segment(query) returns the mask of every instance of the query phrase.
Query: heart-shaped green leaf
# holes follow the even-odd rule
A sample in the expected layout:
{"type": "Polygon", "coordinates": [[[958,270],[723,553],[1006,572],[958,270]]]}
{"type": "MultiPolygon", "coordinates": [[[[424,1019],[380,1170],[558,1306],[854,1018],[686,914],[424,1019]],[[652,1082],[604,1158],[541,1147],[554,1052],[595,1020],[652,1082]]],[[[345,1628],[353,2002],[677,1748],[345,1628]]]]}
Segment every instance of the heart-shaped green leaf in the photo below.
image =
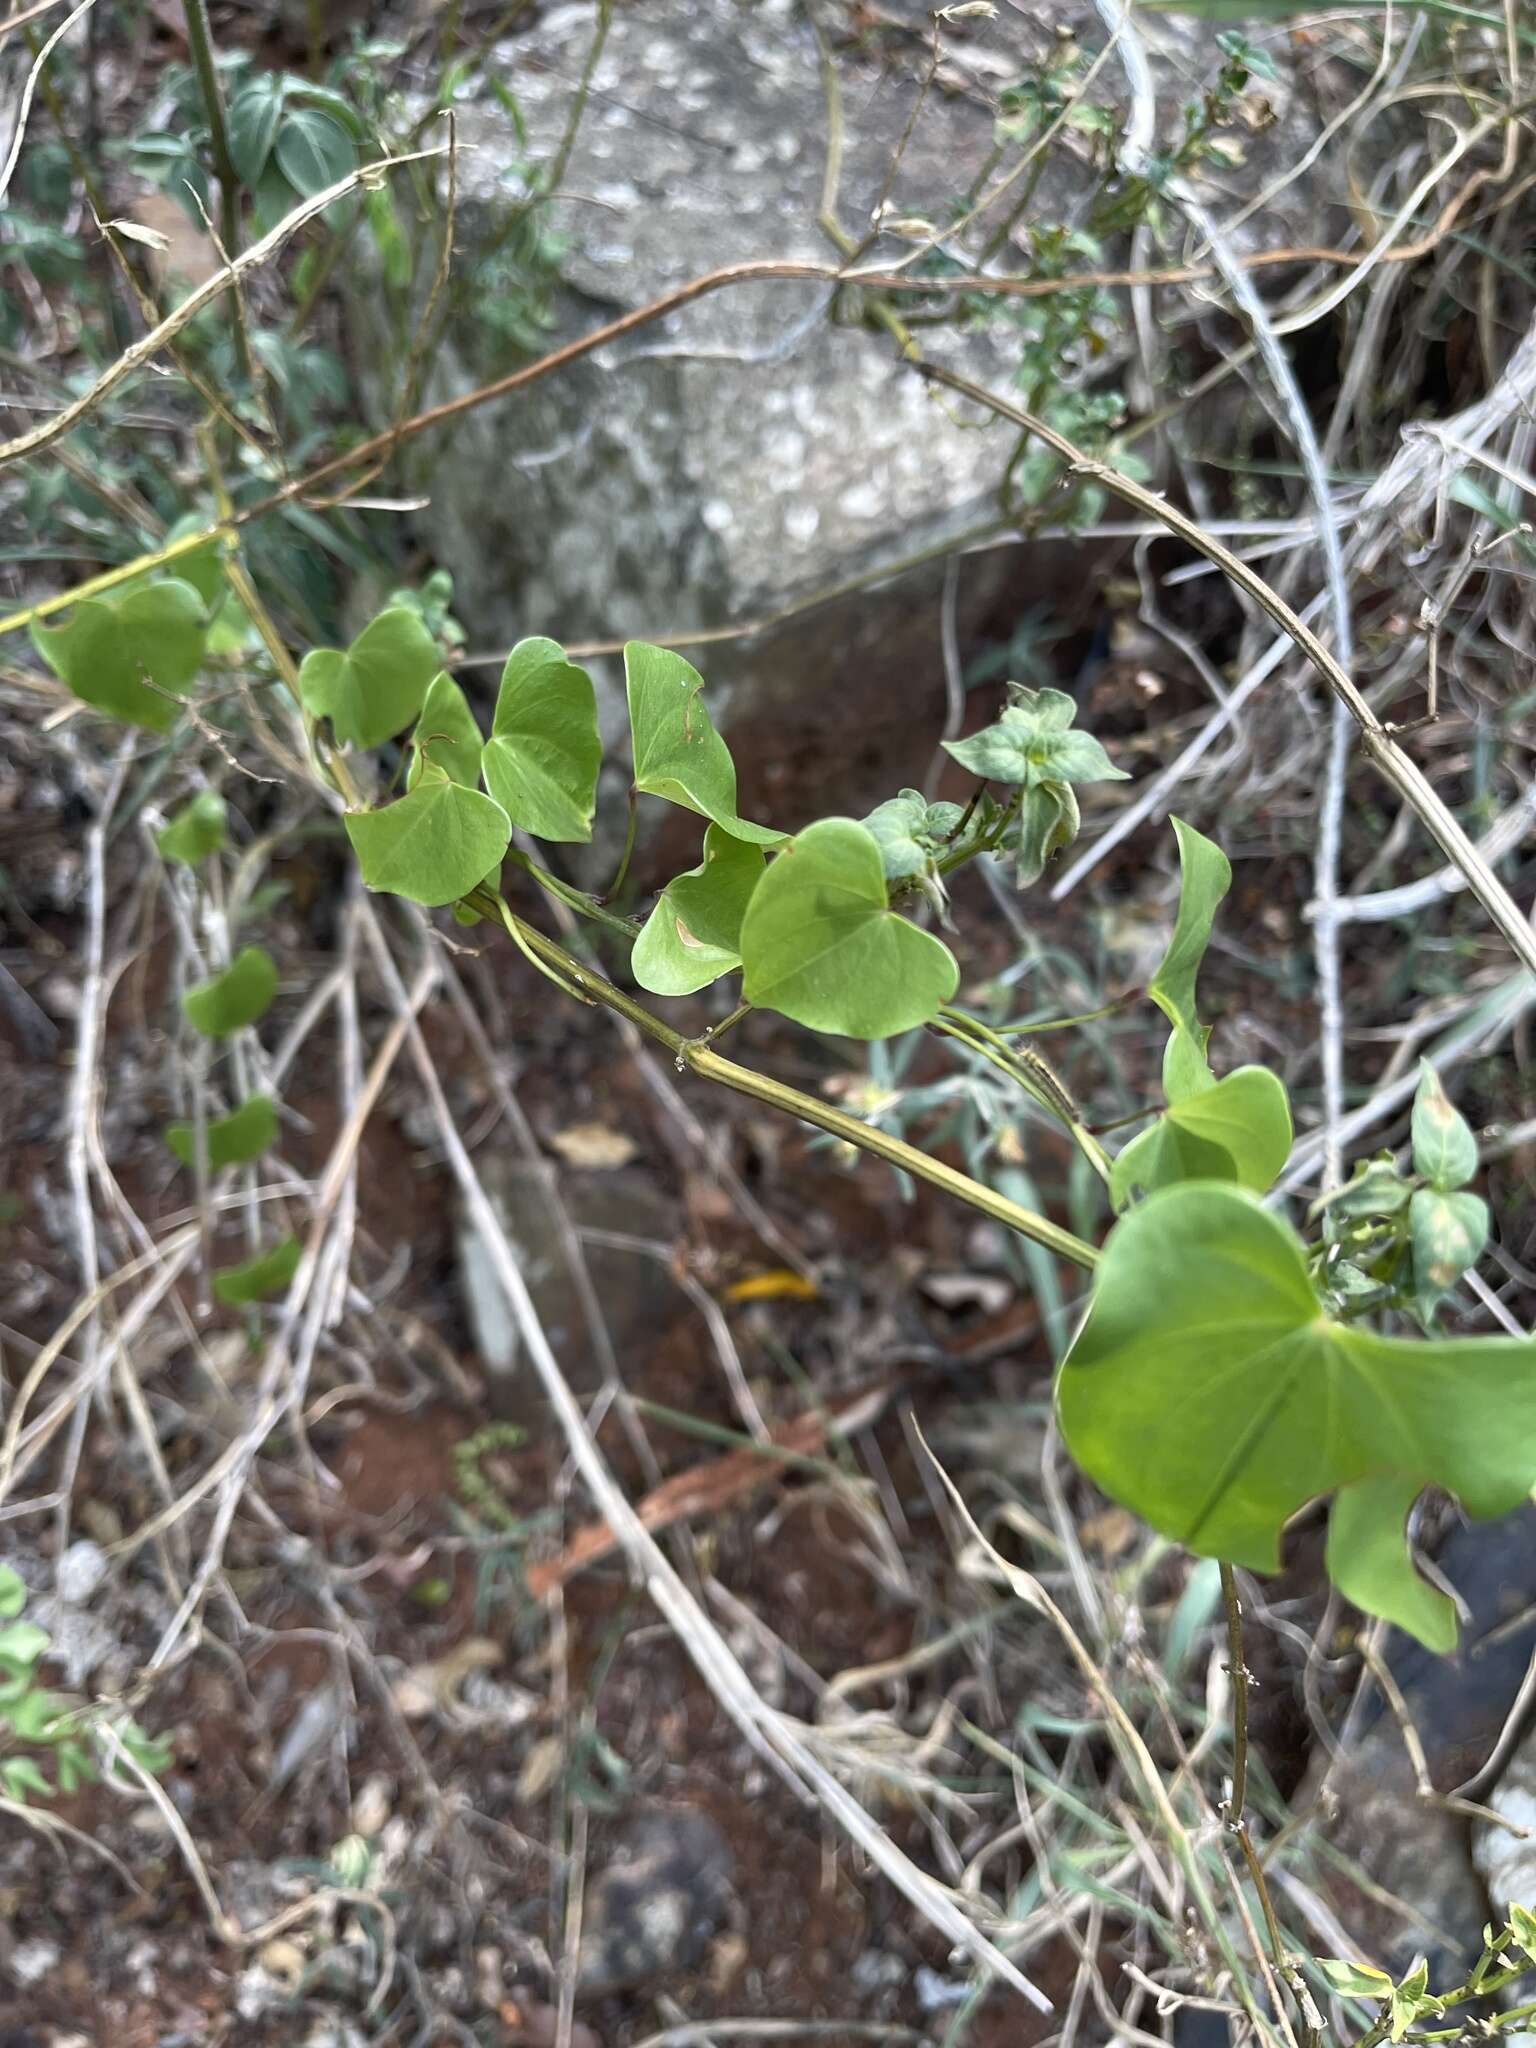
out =
{"type": "Polygon", "coordinates": [[[180,1004],[188,1021],[201,1035],[220,1039],[256,1022],[268,1008],[277,990],[277,971],[271,956],[262,948],[254,945],[243,948],[224,971],[184,991],[180,1004]]]}
{"type": "Polygon", "coordinates": [[[1326,1556],[1328,1576],[1343,1595],[1364,1612],[1392,1622],[1437,1654],[1449,1654],[1457,1648],[1458,1622],[1455,1601],[1423,1579],[1414,1567],[1406,1536],[1406,1518],[1422,1488],[1412,1476],[1386,1474],[1361,1480],[1339,1489],[1330,1511],[1326,1556]]]}
{"type": "Polygon", "coordinates": [[[1138,1188],[1148,1194],[1179,1181],[1201,1179],[1233,1181],[1258,1193],[1268,1189],[1285,1165],[1293,1138],[1287,1094],[1280,1080],[1267,1069],[1251,1066],[1236,1070],[1208,1088],[1184,1096],[1120,1151],[1113,1164],[1110,1189],[1116,1208],[1123,1207],[1138,1188]]]}
{"type": "Polygon", "coordinates": [[[743,995],[751,1004],[776,1010],[813,1029],[864,1039],[882,1038],[925,1022],[954,994],[959,974],[954,958],[941,942],[889,909],[879,846],[863,826],[847,818],[830,818],[805,828],[775,857],[752,896],[741,925],[740,947],[744,970],[743,995]]]}
{"type": "Polygon", "coordinates": [[[227,809],[223,797],[215,790],[203,790],[182,807],[156,836],[156,845],[163,858],[192,866],[220,849],[225,844],[227,809]]]}
{"type": "Polygon", "coordinates": [[[499,867],[510,839],[511,825],[504,809],[484,792],[459,785],[428,759],[414,788],[399,800],[377,811],[348,813],[344,821],[367,888],[399,895],[427,906],[444,905],[465,894],[499,867]]]}
{"type": "Polygon", "coordinates": [[[725,743],[716,731],[702,702],[703,678],[676,651],[631,641],[624,649],[627,697],[632,732],[635,786],[712,820],[742,841],[768,846],[781,844],[785,835],[737,817],[736,769],[725,743]]]}
{"type": "Polygon", "coordinates": [[[1261,1570],[1277,1567],[1279,1530],[1307,1500],[1372,1475],[1393,1473],[1444,1486],[1478,1517],[1507,1512],[1536,1482],[1536,1342],[1495,1337],[1428,1341],[1385,1337],[1326,1316],[1309,1277],[1303,1245],[1289,1226],[1240,1189],[1201,1181],[1168,1188],[1131,1211],[1111,1234],[1097,1272],[1092,1307],[1060,1374],[1057,1397],[1066,1442],[1077,1461],[1103,1488],[1163,1533],[1201,1552],[1261,1570]]]}
{"type": "Polygon", "coordinates": [[[1411,1117],[1414,1169],[1443,1194],[1463,1186],[1478,1170],[1477,1142],[1468,1124],[1451,1103],[1433,1067],[1427,1061],[1422,1064],[1411,1117]]]}
{"type": "Polygon", "coordinates": [[[453,781],[471,789],[479,788],[483,743],[477,721],[460,686],[445,672],[439,672],[429,687],[411,739],[413,754],[408,786],[413,787],[420,778],[424,762],[430,760],[453,781]]]}
{"type": "Polygon", "coordinates": [[[250,1259],[218,1269],[212,1276],[212,1291],[217,1301],[228,1306],[247,1305],[273,1296],[287,1287],[300,1261],[301,1247],[297,1238],[290,1235],[250,1259]]]}
{"type": "Polygon", "coordinates": [[[379,746],[414,720],[441,665],[437,647],[418,613],[401,605],[384,610],[368,624],[345,651],[325,648],[310,651],[299,671],[299,691],[305,707],[315,716],[329,718],[337,740],[367,748],[379,746]]]}
{"type": "Polygon", "coordinates": [[[532,637],[517,643],[505,663],[483,765],[485,785],[515,826],[547,840],[570,842],[590,840],[601,751],[592,681],[585,670],[567,660],[562,647],[548,638],[532,637]]]}
{"type": "MultiPolygon", "coordinates": [[[[276,1109],[271,1097],[257,1094],[226,1115],[207,1122],[204,1133],[208,1167],[213,1170],[254,1160],[274,1142],[277,1126],[276,1109]]],[[[196,1126],[190,1122],[178,1121],[166,1126],[165,1140],[182,1165],[194,1166],[196,1155],[196,1126]]]]}
{"type": "Polygon", "coordinates": [[[764,857],[760,848],[737,840],[713,823],[707,828],[701,865],[675,878],[665,889],[634,945],[631,964],[636,981],[651,993],[676,996],[691,993],[740,965],[740,929],[747,906],[764,872],[764,857]]]}
{"type": "Polygon", "coordinates": [[[125,722],[159,732],[169,731],[179,713],[175,699],[185,695],[197,675],[206,644],[207,622],[202,598],[189,582],[172,577],[134,589],[117,600],[87,599],[76,604],[62,627],[32,626],[32,639],[46,661],[81,700],[125,722]]]}
{"type": "Polygon", "coordinates": [[[331,115],[314,106],[289,106],[285,111],[276,135],[273,153],[278,166],[291,185],[304,197],[311,197],[346,177],[356,166],[356,150],[351,136],[331,115]]]}

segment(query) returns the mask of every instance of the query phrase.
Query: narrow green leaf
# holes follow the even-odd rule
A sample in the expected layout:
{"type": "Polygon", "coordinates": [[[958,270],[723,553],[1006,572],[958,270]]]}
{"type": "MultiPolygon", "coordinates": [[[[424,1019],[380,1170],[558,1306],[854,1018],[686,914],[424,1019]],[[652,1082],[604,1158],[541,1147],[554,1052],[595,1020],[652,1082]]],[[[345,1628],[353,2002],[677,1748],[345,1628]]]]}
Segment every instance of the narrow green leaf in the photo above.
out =
{"type": "Polygon", "coordinates": [[[1390,1338],[1327,1317],[1310,1278],[1303,1244],[1287,1224],[1236,1187],[1196,1181],[1165,1189],[1134,1209],[1111,1233],[1098,1269],[1091,1310],[1059,1377],[1058,1400],[1067,1446],[1089,1476],[1162,1533],[1200,1552],[1265,1571],[1277,1567],[1280,1528],[1306,1501],[1377,1473],[1406,1473],[1455,1493],[1474,1517],[1508,1512],[1536,1483],[1536,1342],[1498,1337],[1433,1340],[1390,1338]]]}
{"type": "Polygon", "coordinates": [[[1421,1073],[1412,1111],[1411,1126],[1414,1167],[1433,1187],[1443,1193],[1462,1187],[1478,1170],[1477,1142],[1469,1126],[1449,1100],[1434,1068],[1426,1061],[1421,1063],[1421,1073]]]}
{"type": "Polygon", "coordinates": [[[1180,1050],[1165,1060],[1165,1091],[1171,1101],[1192,1092],[1196,1083],[1208,1087],[1215,1081],[1204,1055],[1207,1035],[1198,1022],[1195,999],[1197,976],[1211,937],[1216,910],[1230,887],[1232,868],[1221,848],[1178,817],[1170,819],[1178,842],[1181,870],[1180,901],[1174,930],[1161,964],[1148,987],[1148,993],[1174,1027],[1180,1050]]]}
{"type": "Polygon", "coordinates": [[[192,866],[221,849],[226,839],[227,808],[224,799],[216,790],[202,790],[177,812],[156,836],[157,847],[164,859],[192,866]]]}
{"type": "Polygon", "coordinates": [[[296,1237],[289,1235],[270,1248],[245,1261],[221,1268],[212,1275],[212,1289],[216,1300],[227,1306],[247,1305],[271,1297],[286,1288],[299,1264],[301,1247],[296,1237]]]}
{"type": "Polygon", "coordinates": [[[740,965],[740,931],[746,908],[765,870],[761,848],[738,841],[714,823],[706,830],[702,863],[674,879],[664,890],[632,949],[631,966],[638,985],[655,994],[676,996],[694,992],[740,965]]]}
{"type": "Polygon", "coordinates": [[[757,886],[743,918],[740,939],[746,1001],[778,1011],[813,1029],[864,1039],[883,1038],[926,1021],[955,993],[959,969],[943,943],[889,910],[879,847],[866,829],[852,819],[830,818],[805,828],[777,855],[757,886]]]}
{"type": "Polygon", "coordinates": [[[632,732],[635,786],[712,820],[740,840],[766,846],[782,844],[783,834],[738,818],[735,766],[725,743],[716,731],[702,702],[703,678],[676,652],[637,641],[625,647],[626,690],[632,732]]]}
{"type": "Polygon", "coordinates": [[[408,786],[414,787],[421,774],[423,762],[429,760],[455,782],[469,789],[477,789],[480,781],[483,743],[478,724],[461,687],[445,672],[438,673],[429,687],[411,739],[413,754],[408,786]]]}
{"type": "Polygon", "coordinates": [[[286,110],[277,131],[273,153],[280,170],[299,194],[310,198],[347,176],[356,166],[356,151],[351,135],[329,114],[316,106],[291,106],[286,110]]]}
{"type": "Polygon", "coordinates": [[[590,840],[601,754],[593,685],[587,671],[567,660],[562,648],[551,639],[533,636],[515,645],[504,667],[482,768],[487,789],[515,826],[549,841],[573,842],[590,840]]]}
{"type": "Polygon", "coordinates": [[[0,1564],[0,1620],[10,1620],[20,1613],[26,1602],[26,1585],[18,1573],[11,1566],[0,1564]]]}
{"type": "Polygon", "coordinates": [[[1489,1229],[1489,1210],[1482,1197],[1466,1192],[1442,1193],[1432,1187],[1415,1190],[1408,1206],[1415,1286],[1421,1305],[1428,1309],[1476,1263],[1486,1245],[1489,1229]]]}
{"type": "Polygon", "coordinates": [[[1319,1966],[1333,1989],[1341,1995],[1382,1999],[1390,1996],[1393,1986],[1391,1978],[1384,1972],[1369,1966],[1342,1959],[1321,1959],[1319,1966]]]}
{"type": "Polygon", "coordinates": [[[256,1022],[268,1008],[277,990],[277,970],[271,957],[261,946],[245,946],[224,971],[185,991],[182,997],[182,1009],[189,1023],[204,1036],[219,1039],[256,1022]]]}
{"type": "Polygon", "coordinates": [[[298,676],[302,702],[313,715],[327,717],[339,742],[374,748],[404,729],[418,714],[441,663],[435,642],[417,613],[399,605],[379,613],[345,650],[314,649],[305,657],[298,676]]]}
{"type": "MultiPolygon", "coordinates": [[[[209,1169],[214,1170],[251,1161],[268,1148],[277,1134],[276,1106],[270,1097],[256,1094],[227,1115],[208,1121],[204,1132],[209,1169]]],[[[180,1120],[165,1127],[166,1143],[183,1166],[194,1166],[196,1155],[196,1133],[194,1124],[180,1120]]]]}
{"type": "Polygon", "coordinates": [[[1357,1481],[1340,1489],[1330,1511],[1326,1556],[1327,1574],[1342,1594],[1363,1612],[1390,1621],[1437,1654],[1451,1654],[1457,1646],[1458,1622],[1455,1601],[1425,1581],[1414,1567],[1406,1536],[1406,1519],[1422,1488],[1414,1476],[1389,1473],[1357,1481]]]}
{"type": "Polygon", "coordinates": [[[491,797],[453,781],[429,760],[410,793],[378,811],[346,813],[344,822],[368,889],[393,893],[427,906],[444,905],[463,895],[499,867],[510,839],[511,825],[505,810],[491,797]]]}
{"type": "Polygon", "coordinates": [[[179,713],[175,700],[187,694],[203,659],[208,626],[203,601],[192,584],[173,577],[136,588],[118,599],[85,599],[74,605],[64,626],[32,626],[32,639],[45,660],[82,701],[127,723],[158,732],[169,731],[179,713]]]}
{"type": "Polygon", "coordinates": [[[1233,1181],[1260,1194],[1268,1189],[1285,1165],[1293,1138],[1287,1093],[1278,1078],[1266,1069],[1251,1065],[1234,1071],[1209,1087],[1176,1100],[1156,1121],[1121,1150],[1112,1167],[1111,1195],[1116,1207],[1122,1207],[1137,1188],[1148,1194],[1179,1181],[1202,1179],[1233,1181]]]}

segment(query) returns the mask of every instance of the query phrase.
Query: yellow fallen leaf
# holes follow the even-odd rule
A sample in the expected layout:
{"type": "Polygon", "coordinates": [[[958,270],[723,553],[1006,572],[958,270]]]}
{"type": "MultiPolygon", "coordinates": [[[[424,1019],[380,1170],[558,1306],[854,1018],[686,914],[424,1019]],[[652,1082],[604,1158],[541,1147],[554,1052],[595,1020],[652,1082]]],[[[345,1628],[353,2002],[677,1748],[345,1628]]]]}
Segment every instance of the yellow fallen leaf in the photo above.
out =
{"type": "Polygon", "coordinates": [[[775,1268],[744,1278],[729,1285],[724,1291],[724,1300],[733,1303],[785,1298],[803,1300],[817,1299],[819,1291],[814,1282],[789,1268],[775,1268]]]}
{"type": "Polygon", "coordinates": [[[550,1144],[570,1166],[602,1171],[620,1169],[636,1157],[639,1148],[626,1134],[596,1121],[588,1121],[572,1125],[552,1136],[550,1144]]]}

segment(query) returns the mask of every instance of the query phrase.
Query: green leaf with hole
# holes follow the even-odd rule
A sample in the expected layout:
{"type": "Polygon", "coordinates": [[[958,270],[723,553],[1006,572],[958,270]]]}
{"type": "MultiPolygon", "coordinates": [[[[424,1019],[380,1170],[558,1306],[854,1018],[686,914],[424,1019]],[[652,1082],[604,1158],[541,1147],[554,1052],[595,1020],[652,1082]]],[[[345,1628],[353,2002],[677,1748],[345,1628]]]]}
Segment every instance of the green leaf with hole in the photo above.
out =
{"type": "Polygon", "coordinates": [[[965,814],[961,806],[947,802],[930,803],[918,790],[907,789],[876,807],[862,822],[880,848],[886,881],[903,880],[928,873],[933,861],[946,850],[965,814]]]}
{"type": "Polygon", "coordinates": [[[675,878],[664,890],[633,947],[631,966],[638,985],[654,994],[678,996],[694,992],[740,966],[740,931],[746,908],[765,870],[762,849],[735,839],[713,823],[707,828],[701,865],[675,878]]]}
{"type": "Polygon", "coordinates": [[[244,1306],[272,1297],[287,1288],[300,1261],[301,1247],[296,1237],[289,1235],[250,1259],[218,1269],[212,1276],[212,1291],[218,1301],[227,1306],[244,1306]]]}
{"type": "Polygon", "coordinates": [[[1438,1654],[1449,1654],[1456,1649],[1459,1624],[1454,1600],[1429,1584],[1415,1568],[1406,1535],[1406,1519],[1422,1488],[1415,1477],[1389,1473],[1360,1480],[1340,1489],[1331,1506],[1325,1559],[1329,1578],[1342,1594],[1364,1613],[1388,1620],[1438,1654]]]}
{"type": "Polygon", "coordinates": [[[1414,1168],[1434,1189],[1446,1193],[1461,1187],[1476,1174],[1478,1163],[1477,1143],[1469,1126],[1449,1100],[1434,1068],[1426,1060],[1422,1065],[1411,1116],[1411,1132],[1414,1168]]]}
{"type": "Polygon", "coordinates": [[[277,989],[277,970],[271,957],[262,947],[251,945],[242,949],[224,971],[186,990],[180,1002],[188,1022],[202,1035],[219,1039],[258,1021],[272,1001],[277,989]]]}
{"type": "Polygon", "coordinates": [[[1415,1287],[1421,1309],[1427,1310],[1470,1269],[1481,1255],[1489,1234],[1489,1211],[1484,1199],[1466,1191],[1443,1193],[1433,1187],[1415,1190],[1409,1202],[1409,1225],[1415,1287]]]}
{"type": "MultiPolygon", "coordinates": [[[[210,1120],[204,1129],[207,1163],[211,1171],[254,1160],[274,1142],[277,1129],[276,1106],[270,1097],[257,1094],[224,1116],[210,1120]]],[[[182,1164],[191,1168],[196,1161],[196,1127],[192,1122],[178,1121],[166,1126],[165,1137],[168,1147],[182,1164]]]]}
{"type": "Polygon", "coordinates": [[[254,190],[270,159],[281,119],[286,82],[280,73],[259,72],[232,97],[228,109],[226,128],[230,160],[238,179],[249,190],[254,190]]]}
{"type": "Polygon", "coordinates": [[[1234,1071],[1208,1088],[1183,1096],[1121,1150],[1113,1164],[1110,1188],[1115,1207],[1123,1207],[1137,1189],[1147,1194],[1180,1181],[1203,1179],[1235,1182],[1256,1192],[1266,1192],[1285,1165],[1293,1138],[1287,1094],[1279,1078],[1266,1069],[1251,1065],[1234,1071]]]}
{"type": "Polygon", "coordinates": [[[476,718],[460,686],[445,672],[439,672],[429,687],[410,741],[413,752],[407,787],[414,787],[428,759],[453,781],[469,789],[479,788],[484,743],[476,718]]]}
{"type": "Polygon", "coordinates": [[[485,785],[515,826],[549,841],[574,842],[590,840],[602,748],[596,718],[595,694],[588,671],[568,661],[562,648],[550,638],[532,636],[515,645],[504,667],[482,768],[485,785]]]}
{"type": "Polygon", "coordinates": [[[1309,1276],[1305,1248],[1291,1227],[1242,1189],[1199,1181],[1165,1189],[1131,1211],[1110,1234],[1096,1276],[1092,1306],[1058,1379],[1059,1412],[1068,1448],[1091,1478],[1162,1533],[1197,1551],[1260,1570],[1277,1568],[1281,1527],[1306,1502],[1363,1478],[1392,1472],[1444,1486],[1475,1516],[1493,1516],[1517,1506],[1536,1481],[1536,1342],[1498,1337],[1422,1340],[1386,1337],[1327,1317],[1309,1276]]]}
{"type": "Polygon", "coordinates": [[[315,106],[289,106],[285,111],[275,138],[273,155],[284,176],[301,196],[311,197],[348,176],[356,168],[356,150],[351,135],[330,114],[315,106]]]}
{"type": "Polygon", "coordinates": [[[396,894],[430,907],[453,902],[499,868],[511,836],[511,822],[501,805],[479,790],[463,787],[428,759],[413,790],[379,811],[347,813],[344,822],[368,889],[396,894]]]}
{"type": "Polygon", "coordinates": [[[738,817],[736,771],[728,749],[714,727],[702,702],[703,678],[676,652],[646,643],[629,642],[624,651],[627,698],[632,734],[635,787],[709,818],[740,840],[766,846],[782,844],[785,835],[738,817]]]}
{"type": "Polygon", "coordinates": [[[367,748],[378,746],[404,729],[417,716],[441,664],[437,647],[418,613],[399,605],[380,612],[346,649],[315,648],[305,658],[299,672],[299,692],[304,705],[315,716],[329,718],[337,740],[367,748]]]}
{"type": "Polygon", "coordinates": [[[1099,741],[1072,727],[1077,713],[1077,701],[1065,692],[1050,688],[1035,690],[1015,685],[1013,701],[1003,709],[996,723],[965,739],[943,742],[946,751],[975,775],[1032,789],[1046,782],[1073,783],[1127,778],[1125,771],[1115,767],[1099,741]]]}
{"type": "Polygon", "coordinates": [[[1175,1028],[1164,1060],[1164,1087],[1170,1103],[1215,1083],[1204,1052],[1210,1031],[1199,1023],[1196,1008],[1196,986],[1199,970],[1210,941],[1216,911],[1231,886],[1231,868],[1227,857],[1215,843],[1177,817],[1171,819],[1178,845],[1181,870],[1180,898],[1175,926],[1161,964],[1148,985],[1148,993],[1175,1028]]]}
{"type": "Polygon", "coordinates": [[[156,836],[156,846],[164,859],[192,866],[221,849],[226,839],[227,808],[223,797],[215,790],[202,790],[179,810],[156,836]]]}
{"type": "Polygon", "coordinates": [[[206,611],[198,591],[187,581],[169,578],[136,588],[118,599],[84,599],[74,605],[62,627],[32,626],[32,637],[40,654],[78,697],[93,707],[127,723],[158,732],[169,731],[179,713],[176,700],[187,694],[202,662],[207,633],[206,611]]]}
{"type": "Polygon", "coordinates": [[[773,1009],[813,1029],[861,1039],[882,1038],[926,1022],[954,994],[959,977],[955,959],[941,942],[889,909],[880,849],[868,830],[852,819],[830,818],[805,828],[774,858],[748,904],[740,932],[744,998],[756,1006],[773,1009]]]}

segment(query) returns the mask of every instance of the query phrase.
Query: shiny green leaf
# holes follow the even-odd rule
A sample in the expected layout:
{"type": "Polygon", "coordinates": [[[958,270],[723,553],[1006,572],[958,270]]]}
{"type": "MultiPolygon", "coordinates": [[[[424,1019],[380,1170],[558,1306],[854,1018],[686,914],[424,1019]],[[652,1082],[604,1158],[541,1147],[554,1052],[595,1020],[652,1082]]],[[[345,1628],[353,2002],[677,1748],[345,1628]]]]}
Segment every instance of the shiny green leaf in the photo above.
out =
{"type": "MultiPolygon", "coordinates": [[[[270,1096],[255,1095],[226,1115],[208,1121],[204,1133],[208,1168],[212,1170],[249,1162],[266,1150],[274,1141],[277,1128],[276,1108],[270,1096]]],[[[166,1144],[184,1166],[194,1166],[196,1158],[196,1126],[189,1121],[176,1121],[165,1127],[166,1144]]]]}
{"type": "Polygon", "coordinates": [[[483,749],[482,734],[462,689],[446,672],[440,672],[430,684],[411,738],[413,754],[408,786],[413,787],[420,777],[424,761],[429,760],[455,782],[473,790],[479,787],[483,749]]]}
{"type": "Polygon", "coordinates": [[[41,655],[80,699],[115,718],[157,732],[169,731],[179,712],[175,700],[187,694],[203,659],[207,633],[206,611],[198,591],[187,581],[169,578],[136,588],[118,599],[88,599],[75,603],[62,627],[32,626],[32,637],[41,655]]]}
{"type": "Polygon", "coordinates": [[[1263,1571],[1276,1568],[1281,1526],[1305,1502],[1377,1473],[1408,1474],[1456,1493],[1473,1516],[1496,1515],[1518,1505],[1536,1481],[1536,1342],[1498,1337],[1424,1340],[1385,1337],[1326,1316],[1309,1275],[1304,1246],[1288,1225],[1238,1188],[1196,1181],[1165,1189],[1134,1209],[1111,1233],[1096,1274],[1092,1306],[1059,1377],[1058,1400],[1067,1447],[1091,1478],[1162,1533],[1194,1549],[1263,1571]]]}
{"type": "Polygon", "coordinates": [[[1112,1167],[1111,1196],[1118,1209],[1139,1189],[1148,1194],[1179,1181],[1202,1179],[1233,1181],[1256,1192],[1267,1191],[1284,1166],[1292,1143],[1292,1126],[1285,1086],[1267,1069],[1251,1066],[1236,1070],[1211,1086],[1180,1098],[1118,1154],[1112,1167]]]}
{"type": "Polygon", "coordinates": [[[454,781],[428,759],[414,788],[399,800],[377,811],[347,813],[344,822],[368,889],[396,894],[427,906],[444,905],[469,892],[499,866],[510,840],[511,822],[501,805],[480,791],[454,781]]]}
{"type": "Polygon", "coordinates": [[[311,197],[343,179],[356,167],[356,150],[350,134],[328,113],[315,106],[291,106],[285,111],[276,136],[273,153],[279,168],[292,186],[304,197],[311,197]]]}
{"type": "Polygon", "coordinates": [[[753,895],[742,922],[740,939],[745,1000],[778,1011],[813,1029],[864,1039],[882,1038],[925,1022],[955,993],[959,969],[943,943],[889,909],[880,851],[870,832],[852,819],[830,818],[805,828],[775,857],[753,895]]]}
{"type": "Polygon", "coordinates": [[[218,1301],[227,1306],[239,1306],[254,1303],[279,1293],[287,1287],[300,1261],[301,1247],[296,1237],[290,1235],[250,1259],[218,1269],[212,1276],[212,1291],[218,1301]]]}
{"type": "Polygon", "coordinates": [[[156,845],[163,858],[191,866],[221,849],[226,839],[227,806],[218,791],[204,789],[184,805],[156,835],[156,845]]]}
{"type": "Polygon", "coordinates": [[[505,664],[482,766],[486,787],[514,825],[546,840],[572,842],[590,840],[601,754],[593,685],[586,670],[568,661],[561,646],[546,637],[531,637],[515,645],[505,664]]]}
{"type": "Polygon", "coordinates": [[[339,742],[376,747],[402,730],[417,716],[441,664],[436,644],[417,613],[400,605],[381,612],[359,633],[347,650],[315,649],[306,656],[298,674],[302,703],[315,716],[328,718],[339,742]]]}
{"type": "Polygon", "coordinates": [[[626,690],[632,733],[635,786],[712,820],[740,840],[767,846],[783,843],[783,834],[738,818],[735,767],[725,743],[716,731],[702,701],[703,678],[676,652],[637,641],[625,645],[626,690]]]}
{"type": "Polygon", "coordinates": [[[762,849],[735,839],[714,823],[706,830],[702,863],[674,879],[664,890],[632,949],[631,967],[638,985],[652,993],[675,996],[691,993],[740,965],[740,931],[746,908],[765,870],[762,849]]]}
{"type": "Polygon", "coordinates": [[[1449,1654],[1457,1648],[1458,1622],[1455,1601],[1425,1581],[1414,1567],[1406,1536],[1406,1519],[1422,1488],[1414,1476],[1388,1473],[1356,1481],[1340,1489],[1331,1506],[1326,1553],[1327,1574],[1342,1594],[1363,1612],[1390,1621],[1437,1654],[1449,1654]]]}
{"type": "Polygon", "coordinates": [[[268,1008],[277,990],[277,970],[271,957],[261,946],[245,946],[224,971],[184,991],[180,1004],[188,1021],[201,1035],[220,1039],[256,1022],[268,1008]]]}

